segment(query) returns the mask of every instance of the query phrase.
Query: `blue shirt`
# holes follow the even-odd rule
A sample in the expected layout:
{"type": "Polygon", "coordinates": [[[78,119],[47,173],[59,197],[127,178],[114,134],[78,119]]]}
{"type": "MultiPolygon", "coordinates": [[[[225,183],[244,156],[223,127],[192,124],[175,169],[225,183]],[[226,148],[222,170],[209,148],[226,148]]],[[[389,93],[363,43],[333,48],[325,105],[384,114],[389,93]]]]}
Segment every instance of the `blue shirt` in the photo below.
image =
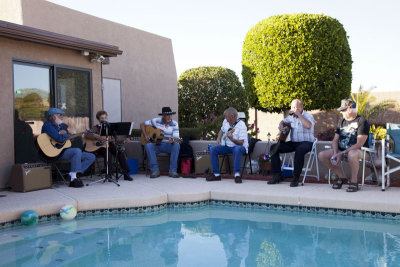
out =
{"type": "Polygon", "coordinates": [[[42,132],[47,134],[57,142],[61,143],[65,141],[69,138],[68,131],[62,124],[59,126],[56,125],[56,124],[49,120],[48,120],[43,124],[42,129],[41,133],[42,132]],[[68,133],[66,134],[60,134],[58,133],[62,130],[64,130],[68,133]]]}

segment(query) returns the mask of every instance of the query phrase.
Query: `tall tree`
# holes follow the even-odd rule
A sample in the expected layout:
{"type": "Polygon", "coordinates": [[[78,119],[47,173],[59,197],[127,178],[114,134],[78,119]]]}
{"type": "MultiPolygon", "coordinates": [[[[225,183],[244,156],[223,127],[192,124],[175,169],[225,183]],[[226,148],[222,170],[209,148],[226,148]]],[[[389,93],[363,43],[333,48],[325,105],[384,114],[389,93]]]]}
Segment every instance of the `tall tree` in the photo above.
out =
{"type": "Polygon", "coordinates": [[[341,23],[335,19],[325,15],[307,14],[293,14],[291,15],[279,15],[263,20],[249,30],[246,36],[243,46],[242,59],[242,75],[244,84],[251,106],[269,112],[279,112],[289,108],[291,100],[295,98],[303,99],[305,109],[329,109],[337,107],[342,99],[350,95],[352,75],[351,70],[352,62],[350,49],[345,31],[341,23]]]}

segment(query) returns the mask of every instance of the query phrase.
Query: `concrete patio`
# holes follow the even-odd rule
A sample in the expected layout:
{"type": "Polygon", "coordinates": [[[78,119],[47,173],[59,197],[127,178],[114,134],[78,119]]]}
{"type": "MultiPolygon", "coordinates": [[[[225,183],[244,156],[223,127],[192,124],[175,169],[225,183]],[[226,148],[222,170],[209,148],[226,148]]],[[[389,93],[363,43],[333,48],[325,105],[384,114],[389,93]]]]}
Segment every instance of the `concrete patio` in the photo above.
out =
{"type": "Polygon", "coordinates": [[[266,181],[244,180],[242,184],[235,184],[232,178],[214,182],[206,182],[204,178],[171,178],[164,176],[152,180],[143,174],[133,175],[134,182],[120,181],[121,187],[109,182],[95,184],[81,188],[70,188],[64,185],[42,190],[24,193],[8,191],[0,191],[0,218],[0,223],[19,219],[23,211],[33,209],[40,215],[57,214],[62,206],[66,204],[71,204],[76,206],[78,210],[85,210],[111,208],[149,206],[173,202],[187,202],[202,201],[211,199],[218,200],[227,200],[249,202],[332,208],[362,210],[400,213],[400,188],[396,187],[388,188],[384,193],[379,186],[364,186],[358,193],[348,193],[345,186],[340,190],[333,190],[329,184],[323,184],[307,183],[303,186],[291,188],[288,182],[275,185],[268,185],[266,181]]]}

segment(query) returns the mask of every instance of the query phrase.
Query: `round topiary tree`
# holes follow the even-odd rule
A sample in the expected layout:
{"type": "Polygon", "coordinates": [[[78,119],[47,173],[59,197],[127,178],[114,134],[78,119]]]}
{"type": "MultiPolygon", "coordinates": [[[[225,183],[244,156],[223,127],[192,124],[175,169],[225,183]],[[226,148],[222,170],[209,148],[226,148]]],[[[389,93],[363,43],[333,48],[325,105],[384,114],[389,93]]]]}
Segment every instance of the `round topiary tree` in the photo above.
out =
{"type": "Polygon", "coordinates": [[[221,115],[226,108],[230,106],[234,107],[239,111],[247,112],[249,108],[245,91],[240,82],[235,72],[229,69],[221,67],[199,67],[187,70],[181,74],[178,80],[178,93],[179,115],[179,122],[181,127],[195,127],[199,122],[211,117],[210,115],[221,115]]]}
{"type": "Polygon", "coordinates": [[[350,93],[352,76],[351,71],[352,62],[350,49],[345,31],[341,23],[335,19],[325,15],[305,14],[294,14],[273,16],[260,22],[249,30],[246,36],[243,46],[242,57],[242,75],[245,88],[251,106],[269,112],[279,112],[289,108],[291,100],[295,98],[302,99],[306,110],[335,108],[340,104],[340,100],[348,97],[350,93]]]}

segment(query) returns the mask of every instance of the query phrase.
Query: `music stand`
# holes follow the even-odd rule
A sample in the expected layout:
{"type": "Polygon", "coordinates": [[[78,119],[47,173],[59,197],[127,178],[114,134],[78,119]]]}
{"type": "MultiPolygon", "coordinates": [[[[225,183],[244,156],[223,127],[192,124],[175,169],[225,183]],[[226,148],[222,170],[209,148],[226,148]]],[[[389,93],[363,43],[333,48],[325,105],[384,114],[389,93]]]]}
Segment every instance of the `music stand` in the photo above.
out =
{"type": "MultiPolygon", "coordinates": [[[[105,183],[106,181],[111,182],[112,182],[118,186],[120,186],[120,185],[116,179],[112,178],[111,171],[110,169],[109,171],[109,157],[108,159],[109,151],[109,139],[110,135],[129,135],[131,132],[133,128],[133,123],[125,123],[127,122],[119,123],[114,123],[102,122],[101,125],[100,132],[100,136],[105,136],[106,138],[106,171],[105,176],[98,180],[91,183],[86,184],[87,187],[91,184],[102,182],[105,183]]],[[[118,154],[118,150],[117,148],[117,152],[118,154]]],[[[117,154],[116,157],[117,159],[117,154]]]]}
{"type": "MultiPolygon", "coordinates": [[[[111,127],[112,131],[113,130],[112,134],[114,137],[115,142],[117,143],[117,136],[121,136],[122,135],[127,136],[131,135],[131,133],[133,129],[133,122],[121,122],[119,123],[110,123],[111,127]]],[[[121,174],[124,174],[129,176],[129,174],[124,171],[120,166],[118,159],[118,153],[124,153],[120,151],[119,152],[118,146],[116,143],[116,148],[114,162],[113,166],[114,165],[116,170],[115,175],[116,180],[118,181],[120,175],[119,173],[119,169],[121,169],[121,174]]]]}

